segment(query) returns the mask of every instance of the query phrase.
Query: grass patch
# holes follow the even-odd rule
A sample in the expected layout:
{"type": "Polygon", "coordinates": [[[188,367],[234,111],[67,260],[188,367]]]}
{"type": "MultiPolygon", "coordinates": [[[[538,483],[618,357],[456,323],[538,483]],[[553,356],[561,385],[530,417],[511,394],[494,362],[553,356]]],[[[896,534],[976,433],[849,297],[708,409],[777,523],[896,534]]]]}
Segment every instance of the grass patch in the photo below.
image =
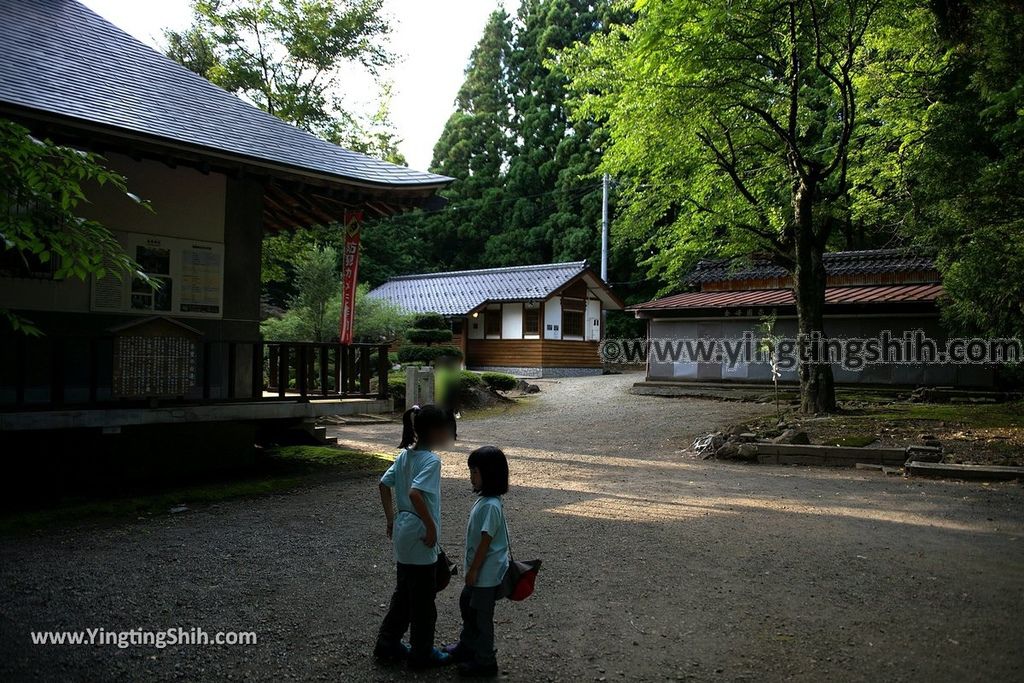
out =
{"type": "Polygon", "coordinates": [[[271,450],[255,469],[239,473],[236,478],[181,487],[141,495],[91,500],[80,498],[55,502],[53,506],[42,509],[9,513],[0,516],[0,534],[25,532],[78,521],[106,518],[123,518],[167,514],[171,508],[181,505],[192,506],[282,492],[332,476],[356,473],[382,473],[393,461],[393,456],[324,446],[288,446],[271,450]]]}
{"type": "Polygon", "coordinates": [[[270,454],[271,461],[311,471],[326,469],[336,472],[384,471],[395,460],[393,455],[365,452],[326,446],[284,446],[274,449],[270,454]]]}
{"type": "Polygon", "coordinates": [[[1024,427],[1024,401],[975,405],[969,404],[893,404],[871,415],[872,419],[896,421],[930,421],[961,424],[968,426],[981,428],[1024,427]]]}
{"type": "Polygon", "coordinates": [[[465,410],[462,413],[462,420],[471,421],[483,420],[496,417],[500,417],[519,412],[532,406],[535,401],[536,395],[529,395],[511,399],[509,403],[499,403],[488,407],[465,410]]]}

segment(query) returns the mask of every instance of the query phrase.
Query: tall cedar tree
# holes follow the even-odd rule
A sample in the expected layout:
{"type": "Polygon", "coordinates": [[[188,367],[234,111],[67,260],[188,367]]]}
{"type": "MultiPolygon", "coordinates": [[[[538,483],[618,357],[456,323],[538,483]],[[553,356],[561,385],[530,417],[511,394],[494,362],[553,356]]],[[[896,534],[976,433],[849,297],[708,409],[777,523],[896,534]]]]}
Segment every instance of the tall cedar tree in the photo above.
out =
{"type": "Polygon", "coordinates": [[[471,54],[464,82],[457,95],[455,111],[448,120],[434,150],[434,157],[431,170],[458,179],[445,194],[453,209],[427,218],[422,249],[429,269],[454,269],[479,267],[489,239],[500,232],[503,223],[504,191],[504,172],[512,150],[512,133],[509,120],[512,104],[509,82],[509,61],[512,39],[510,19],[502,9],[491,14],[482,37],[471,54]]]}
{"type": "Polygon", "coordinates": [[[567,79],[555,59],[559,51],[606,28],[612,2],[585,2],[578,0],[524,0],[514,21],[501,9],[492,14],[482,37],[473,52],[453,112],[435,148],[432,170],[458,179],[445,193],[451,208],[438,214],[399,219],[406,227],[406,244],[423,255],[420,270],[488,267],[583,259],[599,260],[600,231],[600,180],[597,174],[601,145],[592,122],[569,123],[565,107],[567,79]]]}
{"type": "Polygon", "coordinates": [[[520,7],[510,76],[514,99],[513,127],[517,146],[509,164],[506,191],[510,197],[502,232],[487,243],[486,260],[496,265],[587,259],[595,263],[600,257],[601,188],[595,174],[599,165],[601,144],[592,121],[569,122],[565,106],[568,79],[553,60],[561,50],[585,40],[608,24],[611,3],[579,0],[524,0],[520,7]]]}

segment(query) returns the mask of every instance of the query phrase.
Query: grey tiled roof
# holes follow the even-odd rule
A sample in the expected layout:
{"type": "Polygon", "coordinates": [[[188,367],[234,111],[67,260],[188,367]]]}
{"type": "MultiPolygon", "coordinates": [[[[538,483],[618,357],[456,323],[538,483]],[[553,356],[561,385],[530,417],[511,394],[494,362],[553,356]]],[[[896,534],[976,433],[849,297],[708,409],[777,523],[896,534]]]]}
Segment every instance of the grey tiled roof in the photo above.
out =
{"type": "Polygon", "coordinates": [[[449,315],[465,315],[487,302],[535,300],[545,299],[560,287],[586,270],[586,261],[564,263],[403,276],[394,278],[370,292],[368,296],[390,301],[410,313],[434,312],[449,315]]]}
{"type": "MultiPolygon", "coordinates": [[[[832,252],[824,254],[824,262],[827,274],[832,276],[910,272],[932,270],[936,267],[932,258],[896,249],[877,249],[871,250],[832,252]]],[[[725,259],[701,260],[684,280],[684,284],[694,284],[734,280],[780,278],[788,275],[785,269],[763,257],[755,257],[745,261],[725,259]]]]}
{"type": "Polygon", "coordinates": [[[111,127],[175,143],[197,146],[242,159],[375,185],[398,186],[439,185],[451,180],[446,177],[405,168],[338,147],[266,113],[223,90],[147,46],[73,0],[0,0],[0,102],[111,127]]]}

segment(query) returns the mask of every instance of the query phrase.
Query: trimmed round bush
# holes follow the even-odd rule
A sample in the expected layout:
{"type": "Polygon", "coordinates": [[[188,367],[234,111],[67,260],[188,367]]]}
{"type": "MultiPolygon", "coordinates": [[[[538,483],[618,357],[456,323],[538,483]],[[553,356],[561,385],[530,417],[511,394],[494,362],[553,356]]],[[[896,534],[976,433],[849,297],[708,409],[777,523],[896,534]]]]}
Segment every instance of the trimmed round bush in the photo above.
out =
{"type": "Polygon", "coordinates": [[[481,375],[482,382],[490,388],[497,391],[509,391],[515,388],[517,384],[517,379],[513,376],[505,373],[495,372],[483,372],[481,375]]]}
{"type": "Polygon", "coordinates": [[[459,370],[457,377],[458,387],[460,391],[462,391],[474,387],[483,385],[483,380],[480,374],[474,372],[463,370],[459,370]]]}
{"type": "Polygon", "coordinates": [[[418,329],[447,329],[448,326],[444,316],[438,313],[427,313],[418,315],[414,318],[412,327],[418,329]]]}
{"type": "Polygon", "coordinates": [[[453,335],[451,331],[447,329],[423,329],[415,328],[410,330],[405,334],[408,341],[414,344],[424,344],[447,343],[452,341],[453,335]]]}
{"type": "Polygon", "coordinates": [[[460,349],[454,345],[420,346],[408,345],[400,347],[398,354],[398,358],[401,363],[409,363],[418,362],[429,364],[440,358],[447,357],[457,359],[461,359],[463,355],[460,349]]]}

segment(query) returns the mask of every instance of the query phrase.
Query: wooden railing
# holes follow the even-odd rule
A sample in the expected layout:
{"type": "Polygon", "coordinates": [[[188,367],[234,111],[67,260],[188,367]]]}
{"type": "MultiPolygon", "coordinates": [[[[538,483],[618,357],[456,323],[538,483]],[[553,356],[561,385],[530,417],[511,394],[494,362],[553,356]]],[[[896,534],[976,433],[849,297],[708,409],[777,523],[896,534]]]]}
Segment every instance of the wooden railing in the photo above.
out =
{"type": "Polygon", "coordinates": [[[354,397],[377,397],[383,399],[388,397],[387,377],[390,366],[388,359],[388,345],[290,342],[263,342],[267,357],[267,391],[275,392],[279,398],[295,394],[309,398],[354,397]],[[378,386],[372,387],[376,376],[378,386]]]}
{"type": "MultiPolygon", "coordinates": [[[[18,335],[0,338],[0,411],[64,408],[107,408],[225,402],[367,398],[388,399],[388,344],[354,344],[265,341],[195,341],[188,356],[189,363],[175,365],[176,373],[187,372],[189,376],[173,385],[188,387],[173,394],[147,393],[147,380],[136,382],[142,389],[125,394],[125,358],[118,358],[119,339],[110,335],[96,337],[30,338],[18,335]]],[[[149,381],[169,365],[156,355],[135,352],[134,367],[150,374],[149,381]]]]}

